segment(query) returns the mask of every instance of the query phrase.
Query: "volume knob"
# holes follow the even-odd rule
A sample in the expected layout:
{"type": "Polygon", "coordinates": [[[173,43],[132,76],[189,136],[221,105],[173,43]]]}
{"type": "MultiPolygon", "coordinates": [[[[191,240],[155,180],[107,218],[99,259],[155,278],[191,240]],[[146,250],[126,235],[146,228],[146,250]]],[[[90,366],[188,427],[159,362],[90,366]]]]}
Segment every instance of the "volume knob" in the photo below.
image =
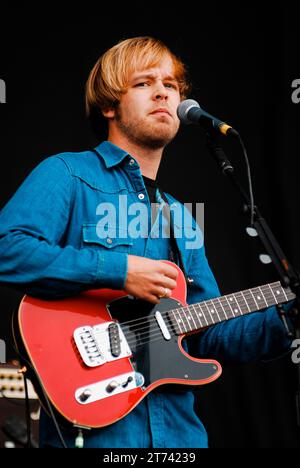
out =
{"type": "Polygon", "coordinates": [[[80,401],[83,402],[87,401],[89,399],[92,394],[92,392],[88,389],[87,389],[83,391],[79,396],[80,401]]]}
{"type": "Polygon", "coordinates": [[[109,394],[110,393],[114,391],[119,385],[120,384],[116,381],[112,381],[107,385],[106,390],[109,394]]]}

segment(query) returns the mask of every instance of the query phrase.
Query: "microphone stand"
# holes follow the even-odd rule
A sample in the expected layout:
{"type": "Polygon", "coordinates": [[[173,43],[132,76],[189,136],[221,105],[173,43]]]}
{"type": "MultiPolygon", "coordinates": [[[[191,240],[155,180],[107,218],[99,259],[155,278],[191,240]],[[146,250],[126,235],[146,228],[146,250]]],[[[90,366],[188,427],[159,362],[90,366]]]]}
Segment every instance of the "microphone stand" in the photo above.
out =
{"type": "MultiPolygon", "coordinates": [[[[257,206],[254,209],[253,225],[251,225],[252,230],[246,230],[250,236],[258,236],[277,271],[279,275],[280,281],[283,287],[288,287],[292,290],[296,297],[292,308],[286,313],[279,304],[277,308],[285,326],[289,338],[294,337],[300,341],[300,275],[290,263],[286,257],[266,221],[261,214],[257,206]],[[293,333],[290,329],[287,321],[286,316],[290,318],[294,327],[293,333]]],[[[215,130],[211,128],[206,130],[206,141],[209,152],[213,157],[222,171],[228,178],[240,194],[244,202],[244,211],[247,215],[251,210],[251,206],[249,197],[234,174],[234,169],[220,144],[215,130]]],[[[297,424],[300,429],[300,362],[297,366],[297,379],[296,404],[297,424]]]]}

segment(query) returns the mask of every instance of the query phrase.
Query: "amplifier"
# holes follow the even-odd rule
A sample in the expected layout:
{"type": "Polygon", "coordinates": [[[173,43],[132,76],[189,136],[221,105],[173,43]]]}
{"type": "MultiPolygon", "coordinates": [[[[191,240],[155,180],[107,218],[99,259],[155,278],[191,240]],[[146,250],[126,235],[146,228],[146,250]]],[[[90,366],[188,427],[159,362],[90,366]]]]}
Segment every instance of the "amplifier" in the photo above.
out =
{"type": "MultiPolygon", "coordinates": [[[[10,365],[0,365],[0,448],[19,448],[27,446],[27,430],[26,417],[25,394],[23,374],[20,371],[18,366],[10,365]]],[[[40,406],[38,398],[30,381],[26,379],[28,386],[29,405],[30,409],[31,433],[31,443],[32,447],[38,448],[38,426],[40,406]]]]}

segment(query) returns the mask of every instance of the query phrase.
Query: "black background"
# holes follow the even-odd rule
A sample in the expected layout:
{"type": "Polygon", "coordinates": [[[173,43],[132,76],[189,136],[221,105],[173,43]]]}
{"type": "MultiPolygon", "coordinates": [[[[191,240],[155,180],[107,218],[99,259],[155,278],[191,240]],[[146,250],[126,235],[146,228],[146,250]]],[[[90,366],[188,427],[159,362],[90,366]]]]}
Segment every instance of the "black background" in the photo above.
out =
{"type": "MultiPolygon", "coordinates": [[[[273,5],[264,13],[252,3],[237,7],[230,4],[203,6],[195,2],[175,3],[134,2],[95,7],[92,2],[86,5],[66,8],[63,12],[57,7],[12,7],[6,11],[1,5],[0,60],[0,78],[5,80],[7,88],[7,104],[0,104],[1,206],[5,203],[36,164],[49,155],[64,151],[80,151],[98,144],[84,116],[84,86],[91,68],[100,55],[119,40],[139,35],[150,35],[160,38],[187,63],[194,86],[192,96],[204,109],[229,123],[239,131],[246,146],[251,164],[256,202],[270,225],[286,255],[295,266],[300,266],[299,239],[300,234],[299,207],[300,105],[292,102],[292,81],[300,78],[299,55],[299,17],[294,4],[277,7],[273,5]]],[[[205,239],[207,256],[223,294],[277,280],[277,275],[272,265],[264,266],[258,261],[258,254],[264,252],[259,242],[244,235],[247,219],[242,215],[241,200],[206,151],[204,134],[200,127],[190,126],[182,129],[166,150],[159,174],[159,180],[164,189],[183,202],[205,202],[205,239]]],[[[296,388],[296,368],[288,355],[276,361],[245,365],[225,366],[222,378],[198,391],[197,410],[208,429],[211,447],[300,447],[300,431],[297,427],[294,399],[296,388]]],[[[10,313],[21,297],[14,291],[3,286],[0,290],[0,337],[8,342],[8,358],[14,357],[10,333],[10,313]]],[[[223,146],[242,182],[246,184],[246,172],[241,150],[237,142],[227,141],[224,136],[223,146]]]]}

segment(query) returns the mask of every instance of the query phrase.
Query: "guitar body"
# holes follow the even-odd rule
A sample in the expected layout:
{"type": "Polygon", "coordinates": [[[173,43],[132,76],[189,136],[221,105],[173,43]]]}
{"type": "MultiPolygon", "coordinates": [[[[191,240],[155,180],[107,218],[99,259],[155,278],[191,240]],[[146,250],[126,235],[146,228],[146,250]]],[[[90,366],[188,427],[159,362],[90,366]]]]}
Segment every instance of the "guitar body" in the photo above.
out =
{"type": "Polygon", "coordinates": [[[47,301],[25,296],[14,319],[14,335],[20,352],[33,368],[37,377],[32,379],[42,402],[46,410],[45,400],[40,390],[42,386],[56,413],[72,424],[93,428],[111,424],[127,415],[150,391],[163,384],[200,385],[214,381],[221,373],[221,366],[217,361],[192,358],[183,350],[182,341],[185,335],[177,336],[167,318],[166,312],[186,305],[186,287],[184,277],[179,267],[177,286],[172,292],[172,298],[162,298],[158,306],[129,296],[125,292],[107,289],[93,290],[81,294],[75,297],[59,300],[47,301]]]}

